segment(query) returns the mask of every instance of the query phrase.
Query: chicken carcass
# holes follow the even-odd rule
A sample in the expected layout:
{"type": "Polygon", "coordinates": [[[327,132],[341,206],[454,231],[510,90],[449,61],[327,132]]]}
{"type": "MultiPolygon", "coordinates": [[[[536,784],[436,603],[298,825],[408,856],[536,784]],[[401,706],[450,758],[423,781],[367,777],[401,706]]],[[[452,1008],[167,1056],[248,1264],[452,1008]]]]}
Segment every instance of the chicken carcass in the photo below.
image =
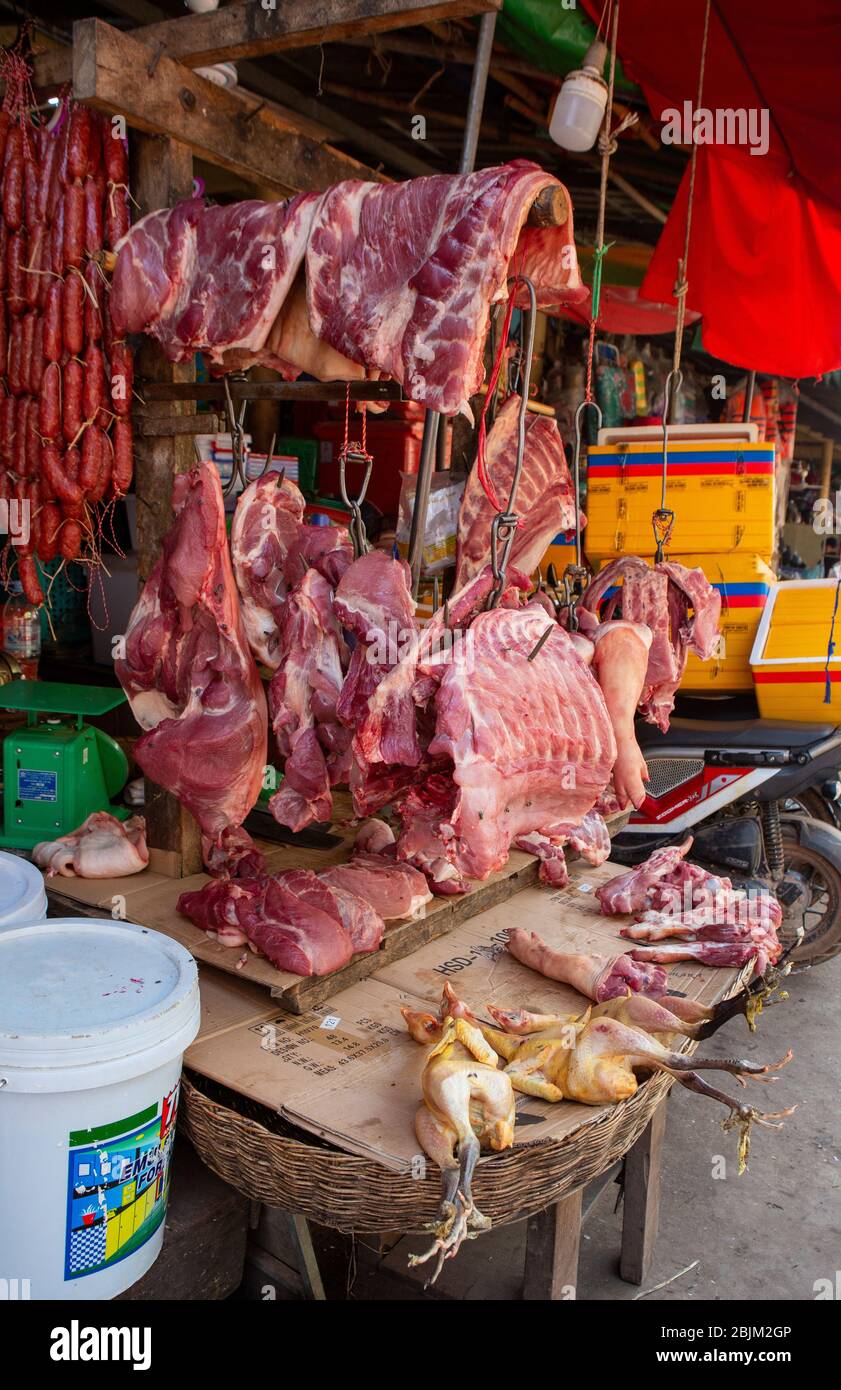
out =
{"type": "Polygon", "coordinates": [[[50,877],[56,875],[97,879],[116,878],[135,874],[146,868],[149,858],[145,835],[145,819],[137,815],[123,822],[107,812],[96,812],[89,816],[77,830],[55,841],[37,843],[32,850],[32,861],[50,877]]]}
{"type": "Polygon", "coordinates": [[[421,1077],[423,1100],[415,1115],[415,1131],[422,1149],[442,1170],[443,1196],[431,1248],[421,1255],[409,1257],[410,1267],[437,1259],[427,1286],[436,1281],[445,1260],[454,1257],[465,1238],[490,1228],[491,1222],[476,1209],[471,1189],[473,1175],[482,1147],[501,1152],[514,1144],[515,1108],[511,1079],[497,1067],[498,1058],[476,1025],[464,1017],[445,1013],[443,1019],[402,1008],[411,1037],[422,1043],[432,1042],[421,1077]]]}
{"type": "Polygon", "coordinates": [[[631,991],[658,996],[665,991],[667,978],[664,969],[639,964],[627,954],[611,957],[563,952],[551,947],[535,933],[518,928],[509,931],[507,946],[510,953],[523,964],[548,978],[571,985],[587,998],[601,1002],[631,991]]]}
{"type": "Polygon", "coordinates": [[[309,569],[288,596],[279,619],[277,655],[279,664],[269,688],[269,704],[277,745],[284,762],[284,782],[268,803],[274,819],[298,832],[313,821],[332,820],[332,786],[347,779],[350,766],[350,731],[338,722],[337,703],[342,690],[345,649],[328,582],[314,569],[309,569]]]}
{"type": "Polygon", "coordinates": [[[578,607],[598,615],[599,606],[607,591],[621,580],[623,585],[609,600],[604,616],[609,619],[620,603],[623,619],[649,627],[652,635],[640,708],[646,719],[667,731],[675,694],[684,673],[689,652],[693,651],[703,660],[712,657],[718,643],[721,596],[709,583],[700,568],[690,570],[674,562],[664,562],[651,566],[637,557],[626,556],[609,563],[589,585],[578,607]]]}
{"type": "Polygon", "coordinates": [[[261,682],[245,636],[228,550],[223,498],[218,472],[211,463],[202,463],[174,479],[173,494],[174,521],[162,544],[163,554],[150,575],[130,619],[125,639],[125,654],[114,666],[138,722],[145,731],[135,746],[135,759],[148,777],[174,794],[199,821],[206,864],[234,869],[245,854],[251,863],[256,852],[244,831],[238,831],[231,861],[226,854],[225,835],[238,828],[256,801],[263,781],[267,749],[267,708],[261,682]]]}

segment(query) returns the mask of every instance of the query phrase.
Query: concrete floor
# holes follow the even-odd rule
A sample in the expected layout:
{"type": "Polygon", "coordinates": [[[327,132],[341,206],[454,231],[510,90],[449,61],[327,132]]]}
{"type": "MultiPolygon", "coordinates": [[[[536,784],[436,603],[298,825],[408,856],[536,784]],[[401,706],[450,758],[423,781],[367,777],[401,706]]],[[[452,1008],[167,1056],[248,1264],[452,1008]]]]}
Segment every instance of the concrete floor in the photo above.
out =
{"type": "MultiPolygon", "coordinates": [[[[774,1086],[751,1085],[746,1095],[761,1109],[778,1110],[798,1102],[799,1108],[780,1131],[755,1127],[749,1172],[737,1177],[736,1134],[723,1134],[717,1119],[725,1113],[716,1103],[675,1086],[670,1093],[661,1195],[660,1232],[653,1265],[641,1290],[648,1290],[697,1261],[692,1271],[647,1296],[651,1300],[812,1300],[817,1280],[835,1281],[841,1262],[841,957],[788,979],[789,999],[765,1011],[755,1034],[749,1034],[744,1019],[735,1019],[702,1047],[708,1055],[777,1060],[791,1047],[795,1056],[774,1086]]],[[[468,1245],[444,1271],[433,1293],[448,1299],[510,1300],[520,1297],[524,1251],[524,1224],[495,1230],[468,1245]]],[[[632,1300],[642,1292],[617,1276],[621,1213],[613,1213],[616,1186],[608,1184],[584,1223],[577,1298],[587,1300],[632,1300]]],[[[408,1275],[405,1256],[422,1248],[422,1237],[401,1240],[384,1259],[361,1247],[350,1298],[422,1298],[422,1270],[408,1275]]],[[[740,1090],[726,1073],[713,1075],[730,1092],[740,1090]]]]}

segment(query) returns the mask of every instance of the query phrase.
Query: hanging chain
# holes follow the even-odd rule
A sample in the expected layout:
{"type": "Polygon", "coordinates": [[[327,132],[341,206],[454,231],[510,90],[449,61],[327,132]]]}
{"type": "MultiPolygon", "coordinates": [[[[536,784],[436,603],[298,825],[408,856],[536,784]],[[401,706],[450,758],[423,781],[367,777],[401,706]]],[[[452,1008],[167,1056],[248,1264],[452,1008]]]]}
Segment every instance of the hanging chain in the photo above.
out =
{"type": "Polygon", "coordinates": [[[523,336],[524,360],[521,369],[521,387],[518,420],[517,453],[512,480],[505,510],[499,509],[494,516],[491,527],[491,562],[494,584],[486,604],[486,609],[493,609],[499,601],[505,588],[507,567],[518,523],[518,517],[515,508],[518,489],[523,467],[526,431],[526,419],[535,336],[537,303],[534,285],[528,276],[517,274],[508,280],[510,301],[505,323],[510,323],[510,311],[515,295],[515,286],[519,283],[525,286],[529,297],[528,324],[523,336]]]}
{"type": "Polygon", "coordinates": [[[238,482],[243,489],[247,483],[245,464],[245,443],[244,420],[248,401],[243,398],[238,411],[235,407],[230,388],[230,380],[245,381],[245,373],[232,373],[223,377],[227,414],[232,446],[232,468],[230,480],[222,489],[224,498],[229,496],[235,491],[238,482]]]}
{"type": "Polygon", "coordinates": [[[361,509],[371,477],[373,458],[367,451],[367,410],[363,406],[362,417],[362,442],[350,441],[350,384],[346,386],[345,409],[345,426],[343,443],[339,455],[339,482],[340,494],[350,513],[349,530],[356,559],[367,553],[370,549],[361,509]],[[347,487],[347,464],[360,465],[364,470],[362,484],[355,496],[350,497],[347,487]]]}

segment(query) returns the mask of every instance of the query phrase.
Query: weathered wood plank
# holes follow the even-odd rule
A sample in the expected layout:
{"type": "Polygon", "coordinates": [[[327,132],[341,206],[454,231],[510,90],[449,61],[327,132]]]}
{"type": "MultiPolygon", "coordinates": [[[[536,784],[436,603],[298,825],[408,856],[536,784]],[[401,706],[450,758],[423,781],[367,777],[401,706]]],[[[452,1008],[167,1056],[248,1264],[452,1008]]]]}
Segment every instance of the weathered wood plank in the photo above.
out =
{"type": "Polygon", "coordinates": [[[583,1189],[579,1189],[551,1206],[529,1218],[527,1228],[523,1299],[530,1301],[566,1300],[574,1298],[577,1282],[583,1189]]]}
{"type": "MultiPolygon", "coordinates": [[[[190,466],[194,455],[191,436],[169,434],[165,436],[135,438],[135,490],[137,498],[138,578],[141,586],[160,557],[162,541],[172,522],[171,494],[174,474],[190,466]]],[[[177,141],[143,136],[132,142],[131,184],[141,214],[172,203],[190,194],[193,179],[191,150],[177,141]]],[[[147,779],[145,810],[148,846],[176,854],[180,874],[194,874],[202,868],[200,834],[196,822],[172,795],[147,779]]],[[[137,360],[137,372],[145,378],[168,383],[195,379],[194,363],[172,364],[167,360],[158,344],[151,338],[144,338],[137,360]]],[[[181,415],[189,423],[196,415],[193,401],[174,405],[152,402],[145,407],[150,421],[157,416],[181,415]]]]}
{"type": "Polygon", "coordinates": [[[622,1240],[620,1260],[620,1275],[623,1280],[638,1285],[643,1282],[652,1260],[659,1226],[660,1178],[667,1112],[667,1097],[656,1109],[647,1128],[625,1156],[622,1240]]]}
{"type": "Polygon", "coordinates": [[[220,10],[163,21],[136,31],[144,43],[164,44],[166,53],[192,67],[251,57],[389,31],[400,28],[465,17],[501,8],[501,0],[267,0],[265,6],[252,0],[236,0],[220,10]]]}
{"type": "MultiPolygon", "coordinates": [[[[355,178],[381,181],[382,176],[330,146],[303,135],[262,102],[216,86],[170,58],[147,45],[97,19],[85,19],[74,24],[73,65],[73,96],[112,114],[123,115],[128,125],[152,135],[174,136],[194,153],[240,177],[282,194],[303,190],[321,190],[342,179],[355,178]]],[[[216,20],[226,11],[213,12],[216,20]]]]}

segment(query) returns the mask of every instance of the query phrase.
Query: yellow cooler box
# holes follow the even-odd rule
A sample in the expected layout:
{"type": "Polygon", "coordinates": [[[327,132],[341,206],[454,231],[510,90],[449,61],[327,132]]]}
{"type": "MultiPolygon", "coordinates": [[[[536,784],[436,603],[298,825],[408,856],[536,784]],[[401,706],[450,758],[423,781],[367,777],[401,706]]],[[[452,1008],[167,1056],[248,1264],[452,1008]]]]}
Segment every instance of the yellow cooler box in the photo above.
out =
{"type": "MultiPolygon", "coordinates": [[[[540,563],[541,572],[545,580],[549,564],[553,564],[559,581],[563,579],[564,572],[567,566],[575,564],[575,543],[567,543],[566,534],[562,532],[556,537],[545,553],[540,563]]],[[[584,532],[582,532],[582,548],[584,543],[584,532]]]]}
{"type": "MultiPolygon", "coordinates": [[[[668,550],[677,554],[719,554],[738,550],[770,561],[774,545],[774,445],[769,443],[713,439],[678,439],[669,442],[667,506],[677,514],[668,550]]],[[[661,503],[662,449],[656,440],[591,446],[587,457],[586,543],[589,554],[614,557],[623,554],[654,556],[655,546],[651,517],[661,503]]]]}
{"type": "Polygon", "coordinates": [[[799,722],[841,723],[841,597],[836,579],[780,581],[771,589],[750,656],[760,715],[764,718],[799,722]],[[835,645],[830,655],[830,643],[835,645]]]}
{"type": "Polygon", "coordinates": [[[682,692],[733,692],[753,689],[754,682],[751,667],[751,654],[758,627],[770,593],[777,582],[773,571],[759,555],[737,553],[733,554],[709,555],[704,554],[682,555],[668,554],[668,558],[689,568],[700,567],[722,597],[721,624],[722,640],[718,654],[704,662],[690,652],[681,688],[682,692]]]}

